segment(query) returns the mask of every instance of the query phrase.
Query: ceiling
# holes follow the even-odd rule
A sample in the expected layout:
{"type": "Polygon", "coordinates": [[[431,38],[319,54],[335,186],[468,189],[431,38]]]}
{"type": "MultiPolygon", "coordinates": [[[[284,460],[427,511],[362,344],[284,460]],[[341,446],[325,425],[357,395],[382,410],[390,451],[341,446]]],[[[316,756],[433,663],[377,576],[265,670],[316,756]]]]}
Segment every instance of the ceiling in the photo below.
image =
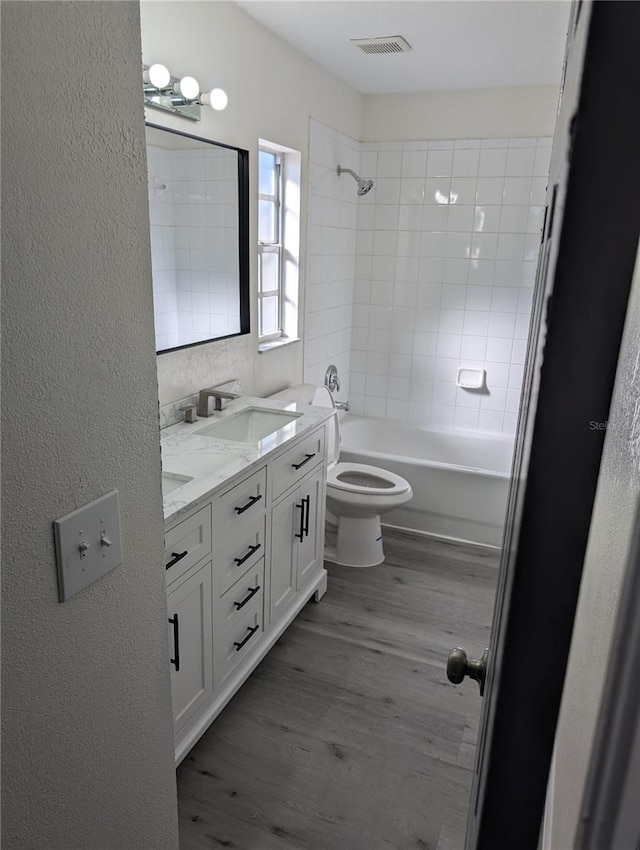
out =
{"type": "Polygon", "coordinates": [[[403,93],[508,86],[560,84],[570,3],[563,0],[400,0],[239,0],[238,5],[258,21],[363,94],[403,93]],[[413,48],[407,53],[368,55],[350,43],[350,39],[402,35],[413,48]]]}

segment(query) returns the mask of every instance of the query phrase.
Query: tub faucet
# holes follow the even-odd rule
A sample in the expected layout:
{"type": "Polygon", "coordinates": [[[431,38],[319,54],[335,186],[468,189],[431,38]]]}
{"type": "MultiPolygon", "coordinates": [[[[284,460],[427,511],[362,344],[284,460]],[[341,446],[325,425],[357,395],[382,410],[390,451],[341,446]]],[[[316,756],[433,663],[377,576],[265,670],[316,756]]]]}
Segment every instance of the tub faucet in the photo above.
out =
{"type": "Polygon", "coordinates": [[[200,389],[199,394],[198,411],[197,409],[198,416],[207,417],[211,415],[209,408],[209,398],[214,398],[214,411],[220,411],[223,409],[222,404],[222,399],[234,399],[239,397],[239,394],[219,389],[216,385],[215,387],[200,389]]]}
{"type": "Polygon", "coordinates": [[[336,401],[335,403],[335,407],[337,410],[342,411],[349,412],[350,408],[349,403],[348,401],[336,401]]]}

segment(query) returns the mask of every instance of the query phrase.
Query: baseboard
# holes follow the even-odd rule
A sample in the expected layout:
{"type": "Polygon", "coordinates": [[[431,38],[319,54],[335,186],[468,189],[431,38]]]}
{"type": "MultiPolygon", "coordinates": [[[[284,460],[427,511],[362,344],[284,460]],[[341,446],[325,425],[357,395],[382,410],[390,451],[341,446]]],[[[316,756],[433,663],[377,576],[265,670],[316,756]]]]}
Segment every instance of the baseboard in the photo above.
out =
{"type": "Polygon", "coordinates": [[[494,551],[500,551],[502,547],[497,545],[489,544],[467,539],[439,534],[431,532],[401,526],[382,523],[383,533],[385,529],[398,531],[419,537],[423,537],[440,540],[453,543],[460,543],[494,551]]]}

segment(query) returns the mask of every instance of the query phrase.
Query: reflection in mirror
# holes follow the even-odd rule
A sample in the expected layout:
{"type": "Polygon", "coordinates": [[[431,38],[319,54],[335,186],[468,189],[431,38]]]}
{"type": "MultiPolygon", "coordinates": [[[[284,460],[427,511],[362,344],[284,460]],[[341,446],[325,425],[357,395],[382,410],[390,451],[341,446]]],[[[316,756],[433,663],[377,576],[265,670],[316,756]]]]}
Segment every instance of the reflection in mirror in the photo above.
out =
{"type": "Polygon", "coordinates": [[[248,152],[156,126],[146,124],[149,208],[152,260],[156,351],[160,353],[249,332],[248,231],[248,152]]]}

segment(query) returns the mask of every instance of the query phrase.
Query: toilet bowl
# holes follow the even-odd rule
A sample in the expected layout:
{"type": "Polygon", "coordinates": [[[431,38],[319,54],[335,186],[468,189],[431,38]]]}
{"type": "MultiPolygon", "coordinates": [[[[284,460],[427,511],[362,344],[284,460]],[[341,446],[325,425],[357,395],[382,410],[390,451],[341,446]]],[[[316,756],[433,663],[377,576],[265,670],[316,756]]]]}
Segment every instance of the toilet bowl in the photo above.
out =
{"type": "MultiPolygon", "coordinates": [[[[369,465],[339,462],[340,436],[337,410],[328,422],[327,441],[327,508],[337,522],[337,535],[335,547],[327,546],[325,550],[325,559],[341,565],[356,567],[376,566],[384,561],[380,516],[408,502],[413,494],[409,483],[403,478],[389,471],[369,465]]],[[[300,401],[304,400],[314,406],[335,408],[334,399],[327,387],[304,384],[293,387],[273,397],[300,401]]]]}

